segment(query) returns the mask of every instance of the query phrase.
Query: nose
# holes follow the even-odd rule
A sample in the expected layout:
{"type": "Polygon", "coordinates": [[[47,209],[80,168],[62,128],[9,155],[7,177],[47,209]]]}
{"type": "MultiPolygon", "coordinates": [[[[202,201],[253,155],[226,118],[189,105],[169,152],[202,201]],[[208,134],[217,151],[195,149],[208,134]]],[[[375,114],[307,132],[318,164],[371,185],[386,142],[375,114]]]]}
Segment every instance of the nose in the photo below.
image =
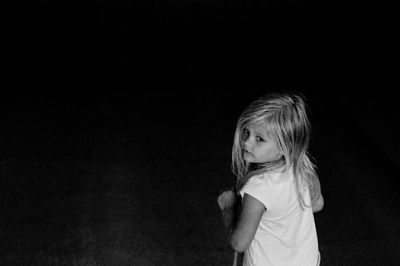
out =
{"type": "Polygon", "coordinates": [[[251,147],[251,139],[249,136],[244,142],[244,148],[248,151],[250,151],[251,147]]]}

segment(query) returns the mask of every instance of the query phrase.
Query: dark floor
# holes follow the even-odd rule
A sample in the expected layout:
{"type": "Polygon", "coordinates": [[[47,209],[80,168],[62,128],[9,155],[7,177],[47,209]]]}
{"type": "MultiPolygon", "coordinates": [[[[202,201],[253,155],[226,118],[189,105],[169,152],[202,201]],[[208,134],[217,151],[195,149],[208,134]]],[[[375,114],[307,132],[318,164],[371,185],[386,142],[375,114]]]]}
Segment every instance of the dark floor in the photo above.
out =
{"type": "MultiPolygon", "coordinates": [[[[231,265],[232,253],[226,242],[222,223],[216,200],[217,192],[225,186],[233,184],[234,180],[229,168],[231,143],[235,119],[247,100],[261,91],[250,92],[244,97],[227,97],[226,90],[181,91],[168,93],[98,94],[96,104],[81,105],[76,101],[48,108],[51,104],[33,108],[9,108],[7,115],[3,117],[1,175],[1,217],[0,265],[231,265]]],[[[331,112],[332,98],[318,94],[309,95],[313,126],[313,136],[310,151],[316,160],[325,199],[325,208],[315,216],[323,265],[400,265],[399,223],[400,213],[396,203],[400,201],[396,190],[398,170],[344,112],[331,112]]]]}

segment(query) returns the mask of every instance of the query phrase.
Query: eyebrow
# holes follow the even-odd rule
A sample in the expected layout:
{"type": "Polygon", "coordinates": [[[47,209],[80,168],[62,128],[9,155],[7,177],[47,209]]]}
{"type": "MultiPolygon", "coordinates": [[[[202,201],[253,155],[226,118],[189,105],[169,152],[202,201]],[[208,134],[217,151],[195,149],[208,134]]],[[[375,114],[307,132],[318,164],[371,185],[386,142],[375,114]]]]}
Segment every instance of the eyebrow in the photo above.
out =
{"type": "Polygon", "coordinates": [[[267,138],[269,137],[265,134],[259,131],[255,130],[255,133],[258,135],[262,136],[263,138],[267,138]]]}

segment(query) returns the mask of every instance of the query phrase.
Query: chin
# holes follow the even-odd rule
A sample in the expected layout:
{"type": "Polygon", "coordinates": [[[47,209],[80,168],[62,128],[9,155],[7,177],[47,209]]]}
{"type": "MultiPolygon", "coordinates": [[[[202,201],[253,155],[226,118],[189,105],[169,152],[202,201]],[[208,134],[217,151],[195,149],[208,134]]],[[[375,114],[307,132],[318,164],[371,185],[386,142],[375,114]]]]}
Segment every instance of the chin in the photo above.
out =
{"type": "Polygon", "coordinates": [[[245,153],[243,157],[244,161],[246,161],[248,163],[255,163],[254,158],[251,157],[253,156],[246,154],[245,153]]]}

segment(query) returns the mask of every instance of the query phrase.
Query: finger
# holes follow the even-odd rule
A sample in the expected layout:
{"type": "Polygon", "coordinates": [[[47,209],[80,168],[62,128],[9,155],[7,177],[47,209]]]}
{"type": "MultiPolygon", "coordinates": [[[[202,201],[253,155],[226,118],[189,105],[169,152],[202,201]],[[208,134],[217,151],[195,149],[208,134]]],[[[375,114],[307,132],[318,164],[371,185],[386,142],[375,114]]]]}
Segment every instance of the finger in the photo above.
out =
{"type": "Polygon", "coordinates": [[[225,201],[225,200],[223,196],[219,196],[221,197],[218,197],[217,201],[219,205],[223,205],[225,201]]]}
{"type": "Polygon", "coordinates": [[[222,188],[219,192],[219,194],[220,194],[227,191],[235,191],[235,188],[231,186],[226,186],[222,188]]]}
{"type": "Polygon", "coordinates": [[[223,210],[225,207],[225,203],[223,201],[219,201],[217,202],[220,209],[223,210]]]}

